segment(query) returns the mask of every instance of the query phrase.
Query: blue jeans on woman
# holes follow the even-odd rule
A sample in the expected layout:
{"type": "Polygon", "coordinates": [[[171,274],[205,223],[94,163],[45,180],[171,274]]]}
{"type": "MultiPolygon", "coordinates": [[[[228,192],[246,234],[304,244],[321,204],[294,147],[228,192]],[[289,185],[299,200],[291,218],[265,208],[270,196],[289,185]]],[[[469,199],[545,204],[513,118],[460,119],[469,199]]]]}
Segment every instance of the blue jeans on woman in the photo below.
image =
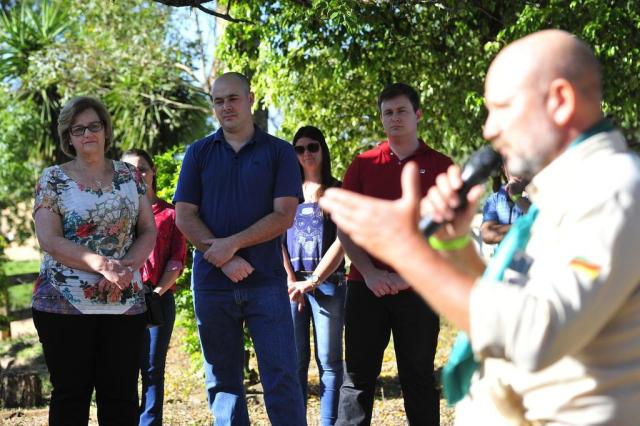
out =
{"type": "Polygon", "coordinates": [[[163,425],[164,378],[166,357],[168,350],[176,315],[175,300],[173,292],[167,291],[162,295],[161,300],[165,321],[164,325],[147,329],[142,340],[141,363],[142,391],[139,426],[163,425]]]}
{"type": "Polygon", "coordinates": [[[307,396],[308,370],[310,362],[310,323],[313,322],[315,347],[315,355],[320,377],[320,422],[322,426],[334,424],[336,420],[340,389],[343,377],[343,364],[342,349],[344,318],[344,308],[346,289],[346,285],[338,286],[327,282],[322,284],[313,292],[305,294],[306,305],[302,311],[298,312],[297,303],[291,303],[291,312],[294,324],[295,340],[298,358],[298,373],[304,399],[306,404],[307,396]]]}

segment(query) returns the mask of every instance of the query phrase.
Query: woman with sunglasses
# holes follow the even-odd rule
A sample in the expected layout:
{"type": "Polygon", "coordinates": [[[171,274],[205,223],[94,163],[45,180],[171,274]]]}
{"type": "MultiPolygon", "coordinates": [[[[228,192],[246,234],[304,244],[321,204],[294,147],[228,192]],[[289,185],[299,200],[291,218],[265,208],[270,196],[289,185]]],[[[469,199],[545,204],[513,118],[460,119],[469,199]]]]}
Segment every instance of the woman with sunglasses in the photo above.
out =
{"type": "Polygon", "coordinates": [[[150,204],[145,196],[146,188],[134,166],[104,157],[113,135],[110,116],[102,102],[90,97],[78,97],[69,101],[61,110],[58,121],[58,132],[62,150],[72,161],[44,169],[37,185],[33,213],[37,238],[44,254],[32,302],[33,319],[42,345],[53,388],[49,409],[49,425],[86,425],[89,420],[89,409],[94,388],[99,424],[138,425],[138,401],[137,386],[141,340],[146,326],[146,308],[139,270],[155,245],[156,231],[150,204]]]}
{"type": "Polygon", "coordinates": [[[175,210],[173,206],[157,196],[156,168],[150,155],[143,149],[132,149],[123,153],[121,160],[134,165],[140,173],[147,187],[146,195],[151,205],[158,233],[155,246],[151,254],[144,264],[141,271],[143,282],[150,286],[160,299],[165,324],[147,329],[143,336],[141,362],[142,391],[139,426],[163,425],[163,415],[164,377],[166,359],[176,314],[174,294],[176,281],[184,268],[186,252],[186,243],[185,239],[175,224],[175,210]]]}
{"type": "Polygon", "coordinates": [[[305,401],[307,394],[307,381],[310,358],[310,321],[314,328],[316,360],[320,376],[320,412],[322,425],[332,425],[336,422],[339,394],[343,373],[342,348],[346,286],[342,285],[344,280],[344,253],[337,236],[336,227],[328,215],[324,214],[318,205],[318,200],[327,188],[341,185],[331,174],[331,163],[329,150],[322,132],[314,126],[305,126],[298,129],[292,141],[299,161],[303,178],[304,202],[298,206],[293,226],[286,233],[283,245],[284,266],[287,272],[298,359],[298,372],[305,401]]]}

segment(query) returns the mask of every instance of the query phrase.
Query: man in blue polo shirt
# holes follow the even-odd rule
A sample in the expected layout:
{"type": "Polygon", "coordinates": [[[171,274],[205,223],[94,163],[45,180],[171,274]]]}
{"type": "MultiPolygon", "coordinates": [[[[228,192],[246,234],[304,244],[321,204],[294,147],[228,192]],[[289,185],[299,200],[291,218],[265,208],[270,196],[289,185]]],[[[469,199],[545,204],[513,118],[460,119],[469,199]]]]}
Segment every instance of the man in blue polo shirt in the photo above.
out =
{"type": "Polygon", "coordinates": [[[243,323],[247,324],[253,340],[264,391],[266,408],[272,425],[306,425],[306,416],[296,372],[296,352],[279,237],[292,223],[301,194],[301,178],[297,160],[291,145],[264,132],[254,125],[251,110],[254,100],[247,77],[238,73],[227,73],[217,79],[212,88],[215,115],[221,126],[217,132],[191,145],[185,155],[175,195],[177,226],[195,247],[192,282],[195,311],[204,360],[205,380],[210,407],[218,425],[248,425],[249,421],[243,385],[244,348],[243,343],[243,323]]]}
{"type": "Polygon", "coordinates": [[[484,243],[490,245],[496,245],[500,243],[514,222],[521,216],[527,212],[531,203],[528,198],[524,193],[524,188],[528,185],[529,180],[520,178],[512,175],[505,168],[504,172],[508,182],[488,197],[483,209],[483,219],[480,231],[481,236],[484,243]]]}

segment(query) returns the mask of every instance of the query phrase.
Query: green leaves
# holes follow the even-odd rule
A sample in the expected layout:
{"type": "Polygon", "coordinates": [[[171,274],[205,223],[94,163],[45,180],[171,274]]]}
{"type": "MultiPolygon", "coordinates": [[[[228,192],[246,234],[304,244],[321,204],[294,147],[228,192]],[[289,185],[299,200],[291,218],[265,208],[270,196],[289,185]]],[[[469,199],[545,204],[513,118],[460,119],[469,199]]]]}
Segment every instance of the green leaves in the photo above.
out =
{"type": "Polygon", "coordinates": [[[170,202],[173,198],[179,175],[183,157],[185,150],[184,146],[176,146],[171,149],[161,154],[157,155],[153,158],[157,172],[156,176],[157,189],[158,187],[157,195],[161,198],[170,202]]]}
{"type": "Polygon", "coordinates": [[[0,39],[0,80],[11,82],[7,87],[19,102],[32,102],[39,110],[32,120],[39,123],[30,155],[47,163],[61,161],[63,157],[57,147],[56,121],[59,109],[70,97],[86,94],[102,98],[113,115],[115,140],[118,147],[124,149],[139,147],[155,152],[164,150],[177,143],[185,143],[204,134],[209,128],[207,122],[209,111],[206,95],[176,63],[190,64],[195,51],[175,33],[169,38],[169,8],[157,4],[131,0],[115,2],[44,0],[29,0],[1,16],[0,39]]]}
{"type": "Polygon", "coordinates": [[[28,70],[30,54],[42,50],[55,43],[56,39],[69,25],[67,9],[61,2],[43,2],[39,5],[35,5],[31,2],[27,1],[21,3],[18,9],[8,15],[2,11],[0,15],[0,76],[12,76],[19,77],[28,70]]]}
{"type": "Polygon", "coordinates": [[[146,149],[152,153],[162,152],[175,145],[185,145],[210,131],[208,97],[183,69],[191,65],[195,51],[169,23],[170,8],[141,0],[103,1],[65,0],[26,0],[0,14],[0,158],[0,205],[14,206],[33,195],[35,179],[44,166],[67,161],[58,146],[57,120],[60,109],[71,97],[90,94],[104,101],[113,118],[115,147],[109,155],[116,158],[122,150],[134,147],[146,149]]]}
{"type": "Polygon", "coordinates": [[[376,97],[386,84],[399,80],[412,85],[421,92],[424,117],[419,131],[427,143],[460,160],[482,143],[481,130],[486,113],[483,104],[483,80],[491,60],[504,45],[520,37],[543,28],[563,28],[579,36],[592,45],[602,62],[605,76],[605,111],[613,113],[631,141],[637,140],[640,129],[639,92],[640,58],[639,6],[632,0],[617,0],[612,3],[596,0],[532,2],[431,2],[313,0],[310,7],[274,0],[255,0],[233,3],[234,14],[243,15],[257,25],[228,25],[217,49],[217,58],[228,68],[253,74],[253,87],[259,99],[281,110],[284,118],[279,136],[289,139],[300,125],[311,124],[318,126],[326,133],[333,157],[335,175],[340,175],[356,153],[384,138],[376,107],[376,97]]]}
{"type": "Polygon", "coordinates": [[[53,1],[37,2],[27,1],[23,2],[8,14],[4,12],[0,15],[0,81],[10,82],[15,102],[31,102],[37,111],[33,121],[39,121],[40,125],[33,128],[34,138],[31,152],[41,154],[40,158],[53,156],[56,138],[51,132],[52,127],[50,123],[57,118],[57,111],[59,107],[59,95],[55,85],[51,80],[51,76],[55,71],[55,65],[47,60],[54,55],[55,47],[64,41],[63,32],[70,27],[69,18],[69,8],[63,1],[53,1]],[[44,77],[36,81],[30,79],[35,69],[44,77]]]}
{"type": "Polygon", "coordinates": [[[459,156],[480,142],[479,131],[483,111],[474,104],[469,106],[464,102],[470,93],[481,93],[483,74],[478,75],[478,69],[484,68],[486,61],[482,56],[477,60],[483,41],[472,34],[475,17],[464,11],[455,11],[432,4],[416,5],[410,2],[345,2],[325,0],[313,2],[313,8],[300,8],[288,4],[284,10],[275,7],[276,2],[255,1],[236,5],[235,13],[242,7],[252,21],[262,20],[259,26],[228,26],[218,49],[218,57],[227,63],[229,69],[252,70],[254,89],[258,96],[284,112],[281,136],[290,137],[300,125],[315,124],[327,133],[337,175],[341,175],[355,154],[383,138],[376,103],[378,93],[388,82],[403,81],[413,85],[422,92],[425,117],[421,131],[429,144],[459,156]],[[260,49],[257,55],[252,55],[242,46],[258,37],[260,49]],[[477,124],[473,132],[468,131],[471,122],[477,124]],[[455,138],[456,144],[447,143],[455,138]]]}

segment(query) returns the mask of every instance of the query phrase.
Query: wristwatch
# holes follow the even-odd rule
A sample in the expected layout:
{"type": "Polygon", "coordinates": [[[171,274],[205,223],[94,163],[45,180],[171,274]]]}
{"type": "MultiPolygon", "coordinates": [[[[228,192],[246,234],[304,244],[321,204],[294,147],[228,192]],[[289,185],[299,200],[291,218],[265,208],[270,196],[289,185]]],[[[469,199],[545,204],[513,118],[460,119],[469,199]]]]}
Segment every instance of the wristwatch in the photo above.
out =
{"type": "Polygon", "coordinates": [[[312,274],[307,276],[306,281],[310,282],[314,289],[319,283],[319,276],[315,274],[312,274]]]}

